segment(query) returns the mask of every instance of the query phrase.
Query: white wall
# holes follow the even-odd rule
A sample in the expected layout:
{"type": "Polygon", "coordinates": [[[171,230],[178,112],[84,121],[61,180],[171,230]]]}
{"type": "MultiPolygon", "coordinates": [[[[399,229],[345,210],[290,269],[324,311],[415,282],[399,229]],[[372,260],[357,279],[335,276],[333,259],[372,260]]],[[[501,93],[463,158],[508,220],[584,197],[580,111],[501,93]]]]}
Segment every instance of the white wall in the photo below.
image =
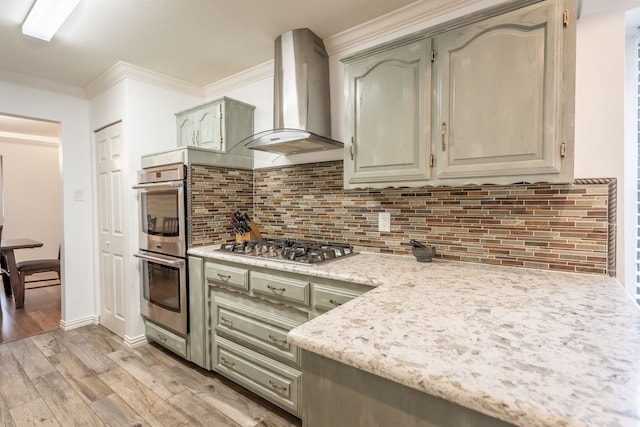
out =
{"type": "MultiPolygon", "coordinates": [[[[138,81],[129,79],[127,83],[127,116],[124,123],[126,128],[127,162],[129,166],[129,189],[137,182],[137,171],[141,168],[140,161],[141,156],[149,153],[177,148],[177,135],[175,113],[202,103],[203,99],[165,89],[138,81]]],[[[144,326],[140,314],[140,301],[139,260],[130,255],[130,277],[128,281],[127,295],[136,296],[128,299],[128,319],[126,327],[126,335],[132,338],[144,334],[144,326]]],[[[127,233],[129,237],[128,242],[129,253],[132,254],[138,251],[138,235],[139,223],[138,219],[137,194],[134,190],[126,191],[127,199],[123,205],[128,211],[127,233]]]]}
{"type": "Polygon", "coordinates": [[[89,128],[89,102],[85,100],[41,90],[8,83],[0,82],[0,112],[9,114],[61,122],[60,167],[62,174],[61,196],[62,216],[62,274],[63,278],[62,295],[62,325],[93,318],[95,314],[93,307],[89,302],[95,299],[95,288],[92,281],[94,265],[93,255],[95,248],[93,236],[93,225],[92,192],[87,183],[91,183],[92,175],[90,150],[91,134],[89,128]],[[73,190],[79,188],[86,189],[84,201],[73,201],[73,190]]]}
{"type": "MultiPolygon", "coordinates": [[[[129,263],[127,270],[126,285],[127,304],[125,309],[126,325],[125,338],[134,341],[145,332],[140,313],[140,301],[139,260],[132,255],[138,250],[138,229],[137,192],[131,188],[137,183],[137,172],[140,168],[140,156],[151,153],[176,148],[177,144],[176,134],[175,113],[202,103],[202,98],[169,90],[126,77],[91,100],[91,127],[95,130],[114,122],[122,120],[124,150],[123,157],[127,176],[123,193],[126,197],[122,204],[125,214],[125,233],[127,237],[125,249],[129,263]]],[[[94,283],[99,284],[99,271],[94,271],[94,283]]],[[[96,313],[100,313],[100,301],[96,298],[95,309],[96,313]]],[[[96,265],[99,261],[97,252],[94,256],[96,265]]],[[[97,242],[97,230],[93,230],[97,242]]],[[[93,214],[97,223],[97,213],[93,214]]],[[[100,294],[96,288],[96,295],[100,294]]]]}
{"type": "Polygon", "coordinates": [[[19,250],[15,253],[17,261],[57,257],[61,236],[60,166],[58,144],[18,139],[0,138],[0,154],[3,159],[3,178],[5,213],[3,239],[27,237],[42,242],[44,247],[27,250],[19,250]]]}
{"type": "MultiPolygon", "coordinates": [[[[638,169],[638,141],[639,129],[638,122],[640,118],[637,114],[640,110],[638,89],[639,85],[638,80],[639,73],[638,64],[638,48],[640,41],[640,8],[635,8],[626,14],[625,93],[625,123],[624,172],[625,178],[623,191],[624,195],[624,210],[628,213],[624,217],[623,232],[625,229],[628,236],[638,236],[638,221],[640,217],[638,210],[638,184],[639,180],[638,169]]],[[[637,246],[638,238],[627,238],[624,247],[619,247],[624,254],[626,268],[624,282],[628,291],[633,295],[633,288],[636,283],[637,267],[637,254],[640,250],[637,246]]]]}
{"type": "Polygon", "coordinates": [[[626,54],[625,41],[625,12],[629,6],[637,6],[637,2],[614,0],[606,3],[586,2],[578,25],[577,44],[575,140],[575,178],[617,178],[616,276],[625,286],[629,293],[635,294],[635,278],[626,271],[633,266],[625,247],[635,242],[635,233],[625,229],[625,207],[629,209],[629,199],[632,195],[624,190],[630,184],[625,178],[625,61],[626,54]]]}

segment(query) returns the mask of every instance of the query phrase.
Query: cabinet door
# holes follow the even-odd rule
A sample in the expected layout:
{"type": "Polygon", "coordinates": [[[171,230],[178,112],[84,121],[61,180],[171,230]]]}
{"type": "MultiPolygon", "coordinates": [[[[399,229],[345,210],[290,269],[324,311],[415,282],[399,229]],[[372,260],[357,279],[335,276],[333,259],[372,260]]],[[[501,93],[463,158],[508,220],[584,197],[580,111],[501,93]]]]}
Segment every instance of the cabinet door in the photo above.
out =
{"type": "Polygon", "coordinates": [[[179,147],[186,146],[191,146],[196,145],[195,136],[194,119],[193,114],[189,113],[176,116],[177,132],[177,142],[179,147]]]}
{"type": "Polygon", "coordinates": [[[430,66],[428,56],[430,40],[421,40],[355,60],[346,64],[346,77],[345,86],[348,91],[346,111],[347,121],[346,139],[350,140],[345,149],[345,188],[380,187],[424,184],[430,177],[430,66]]]}
{"type": "MultiPolygon", "coordinates": [[[[541,3],[447,32],[434,40],[437,53],[434,71],[435,93],[441,104],[434,115],[433,136],[437,153],[437,179],[457,179],[450,183],[502,183],[525,181],[561,181],[566,178],[560,175],[563,167],[564,139],[572,139],[572,135],[562,135],[563,45],[563,31],[575,31],[575,24],[568,30],[563,27],[563,1],[541,3]]],[[[567,173],[572,176],[572,166],[567,173]]]]}
{"type": "Polygon", "coordinates": [[[195,121],[196,139],[199,146],[218,151],[223,151],[222,107],[222,103],[217,103],[196,111],[194,119],[195,121]]]}

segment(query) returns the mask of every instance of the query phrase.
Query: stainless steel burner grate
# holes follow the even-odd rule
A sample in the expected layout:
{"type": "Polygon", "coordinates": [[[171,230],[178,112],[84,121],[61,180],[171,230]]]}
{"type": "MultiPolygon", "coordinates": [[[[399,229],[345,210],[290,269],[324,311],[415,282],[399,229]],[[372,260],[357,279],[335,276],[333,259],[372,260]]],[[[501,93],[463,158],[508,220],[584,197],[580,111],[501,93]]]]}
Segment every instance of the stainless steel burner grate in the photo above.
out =
{"type": "Polygon", "coordinates": [[[251,256],[286,261],[290,261],[298,263],[317,264],[355,254],[351,245],[340,243],[330,243],[311,241],[297,241],[293,240],[265,238],[265,239],[246,241],[241,243],[233,242],[225,243],[221,245],[220,251],[233,253],[247,256],[251,256]]]}

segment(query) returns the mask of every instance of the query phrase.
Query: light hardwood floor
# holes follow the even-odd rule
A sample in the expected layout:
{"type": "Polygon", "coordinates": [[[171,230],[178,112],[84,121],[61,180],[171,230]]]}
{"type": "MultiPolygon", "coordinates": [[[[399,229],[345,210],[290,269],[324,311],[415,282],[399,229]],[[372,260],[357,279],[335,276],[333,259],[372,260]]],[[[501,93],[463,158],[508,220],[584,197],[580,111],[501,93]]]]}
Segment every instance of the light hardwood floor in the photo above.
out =
{"type": "Polygon", "coordinates": [[[58,329],[30,337],[0,344],[0,426],[207,426],[284,427],[301,426],[300,420],[216,374],[199,368],[152,344],[146,344],[132,349],[123,344],[122,339],[100,326],[88,326],[65,332],[58,329]]]}
{"type": "Polygon", "coordinates": [[[31,283],[25,290],[25,303],[23,308],[15,309],[15,305],[12,297],[7,297],[0,282],[0,343],[23,338],[57,329],[60,323],[61,301],[61,287],[58,280],[53,282],[31,283]],[[47,286],[52,283],[58,283],[53,286],[47,286]]]}

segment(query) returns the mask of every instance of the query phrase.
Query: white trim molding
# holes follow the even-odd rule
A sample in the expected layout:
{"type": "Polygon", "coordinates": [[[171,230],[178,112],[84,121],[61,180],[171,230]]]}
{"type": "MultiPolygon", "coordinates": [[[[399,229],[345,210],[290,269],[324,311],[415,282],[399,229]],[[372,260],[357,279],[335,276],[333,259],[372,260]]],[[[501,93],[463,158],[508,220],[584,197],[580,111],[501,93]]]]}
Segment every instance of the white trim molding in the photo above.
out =
{"type": "Polygon", "coordinates": [[[92,82],[85,87],[86,93],[90,99],[101,93],[126,78],[137,80],[146,83],[158,86],[163,88],[196,96],[203,97],[203,89],[201,86],[145,69],[123,61],[119,61],[108,69],[92,82]]]}
{"type": "Polygon", "coordinates": [[[10,70],[0,68],[0,81],[41,90],[57,93],[83,99],[88,99],[86,91],[83,88],[53,81],[22,73],[18,73],[10,70]]]}
{"type": "Polygon", "coordinates": [[[140,346],[148,342],[145,335],[141,335],[134,337],[130,337],[126,335],[125,335],[123,339],[123,342],[130,348],[132,348],[140,346]]]}
{"type": "Polygon", "coordinates": [[[458,16],[496,4],[501,1],[471,0],[421,0],[386,14],[367,22],[332,36],[324,40],[327,51],[330,56],[342,53],[389,36],[398,36],[405,35],[418,30],[415,27],[429,21],[434,25],[453,18],[450,14],[454,13],[458,16]],[[460,12],[463,8],[464,12],[460,12]]]}
{"type": "Polygon", "coordinates": [[[89,316],[77,319],[70,321],[66,321],[62,318],[59,323],[60,328],[64,331],[68,331],[74,329],[84,326],[93,325],[99,325],[99,316],[89,316]]]}
{"type": "Polygon", "coordinates": [[[215,99],[224,96],[230,91],[247,85],[254,82],[273,76],[274,72],[274,61],[270,60],[241,72],[205,86],[204,91],[205,98],[208,100],[215,99]]]}
{"type": "Polygon", "coordinates": [[[56,146],[59,145],[59,138],[55,137],[50,137],[38,135],[25,134],[3,131],[0,130],[0,140],[4,142],[23,143],[50,145],[56,146]]]}

